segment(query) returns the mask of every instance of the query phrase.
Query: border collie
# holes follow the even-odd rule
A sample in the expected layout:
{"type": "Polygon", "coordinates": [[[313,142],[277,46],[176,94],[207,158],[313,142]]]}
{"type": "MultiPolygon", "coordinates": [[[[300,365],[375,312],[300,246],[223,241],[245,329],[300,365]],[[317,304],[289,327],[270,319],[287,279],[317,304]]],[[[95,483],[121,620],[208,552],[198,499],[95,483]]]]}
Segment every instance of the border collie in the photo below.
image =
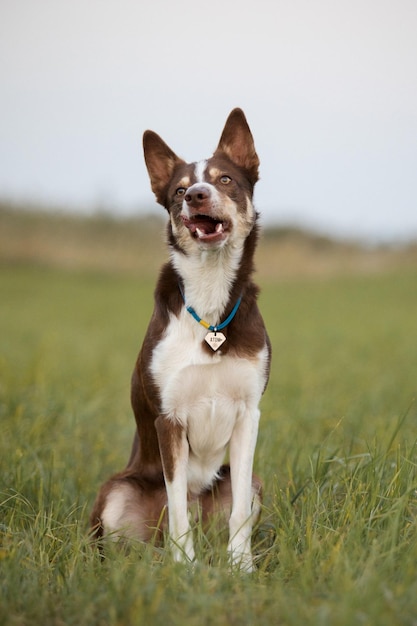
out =
{"type": "Polygon", "coordinates": [[[156,133],[147,130],[143,135],[144,155],[156,201],[168,211],[168,239],[170,259],[162,268],[155,292],[154,310],[132,377],[131,400],[136,422],[136,430],[130,457],[126,469],[112,477],[100,488],[91,517],[92,532],[96,537],[129,538],[148,541],[168,531],[170,548],[176,561],[191,562],[195,559],[189,509],[204,524],[215,514],[228,519],[229,529],[228,553],[231,567],[250,572],[254,568],[251,550],[252,527],[260,512],[262,484],[252,471],[260,415],[258,404],[268,382],[271,348],[257,303],[258,287],[252,282],[253,258],[258,236],[257,214],[252,203],[254,186],[258,179],[259,161],[243,110],[234,109],[228,117],[217,148],[211,158],[189,164],[178,157],[156,133]],[[230,465],[222,464],[228,447],[230,465]]]}

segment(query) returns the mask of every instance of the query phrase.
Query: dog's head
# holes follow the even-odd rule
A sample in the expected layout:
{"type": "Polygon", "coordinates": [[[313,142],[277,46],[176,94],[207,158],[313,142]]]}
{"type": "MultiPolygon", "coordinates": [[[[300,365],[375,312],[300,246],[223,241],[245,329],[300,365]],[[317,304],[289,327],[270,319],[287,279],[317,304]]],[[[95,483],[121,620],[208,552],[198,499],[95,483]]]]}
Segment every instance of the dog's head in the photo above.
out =
{"type": "Polygon", "coordinates": [[[197,249],[218,249],[230,242],[236,243],[246,237],[251,230],[256,220],[256,213],[252,203],[254,185],[258,179],[259,160],[255,150],[253,139],[243,111],[235,108],[228,117],[217,148],[212,157],[206,160],[189,164],[177,156],[157,134],[152,131],[145,131],[143,139],[145,161],[149,174],[152,188],[158,202],[168,210],[170,217],[170,225],[172,236],[175,241],[175,247],[186,253],[191,253],[197,249]]]}

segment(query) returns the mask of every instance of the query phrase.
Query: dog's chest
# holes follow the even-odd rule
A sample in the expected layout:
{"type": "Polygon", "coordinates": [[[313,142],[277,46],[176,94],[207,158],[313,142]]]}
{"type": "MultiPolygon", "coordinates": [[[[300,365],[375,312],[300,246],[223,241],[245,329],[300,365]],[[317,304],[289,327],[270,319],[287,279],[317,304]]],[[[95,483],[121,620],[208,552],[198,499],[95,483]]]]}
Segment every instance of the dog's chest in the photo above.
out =
{"type": "Polygon", "coordinates": [[[163,414],[172,419],[178,421],[186,427],[190,445],[194,452],[203,454],[203,450],[219,450],[228,444],[235,422],[250,410],[256,409],[263,389],[263,358],[261,354],[258,359],[247,359],[221,354],[221,349],[211,354],[204,350],[202,343],[207,331],[193,319],[184,308],[178,317],[172,316],[163,337],[154,349],[151,361],[151,371],[160,394],[163,414]]]}

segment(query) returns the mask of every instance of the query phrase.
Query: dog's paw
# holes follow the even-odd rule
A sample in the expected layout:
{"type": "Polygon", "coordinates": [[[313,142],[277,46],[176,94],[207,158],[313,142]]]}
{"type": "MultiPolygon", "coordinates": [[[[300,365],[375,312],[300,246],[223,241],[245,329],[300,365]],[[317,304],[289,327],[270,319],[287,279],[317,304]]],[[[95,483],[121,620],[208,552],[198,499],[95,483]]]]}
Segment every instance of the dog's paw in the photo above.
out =
{"type": "Polygon", "coordinates": [[[233,552],[229,551],[229,567],[231,572],[238,572],[248,574],[253,573],[256,569],[253,559],[252,554],[245,552],[245,553],[234,551],[233,552]]]}
{"type": "Polygon", "coordinates": [[[187,565],[192,565],[195,561],[195,554],[191,534],[188,534],[181,537],[175,541],[171,538],[171,552],[174,562],[181,563],[187,565]]]}

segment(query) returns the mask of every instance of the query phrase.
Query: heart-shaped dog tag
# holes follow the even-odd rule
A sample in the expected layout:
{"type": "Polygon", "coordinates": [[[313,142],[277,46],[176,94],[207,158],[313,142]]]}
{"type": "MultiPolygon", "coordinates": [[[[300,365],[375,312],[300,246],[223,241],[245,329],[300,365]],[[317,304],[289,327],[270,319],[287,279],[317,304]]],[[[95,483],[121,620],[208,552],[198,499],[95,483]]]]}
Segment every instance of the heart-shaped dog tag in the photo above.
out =
{"type": "Polygon", "coordinates": [[[226,338],[224,334],[220,332],[210,332],[205,336],[205,340],[211,348],[215,351],[217,351],[226,340],[226,338]]]}

